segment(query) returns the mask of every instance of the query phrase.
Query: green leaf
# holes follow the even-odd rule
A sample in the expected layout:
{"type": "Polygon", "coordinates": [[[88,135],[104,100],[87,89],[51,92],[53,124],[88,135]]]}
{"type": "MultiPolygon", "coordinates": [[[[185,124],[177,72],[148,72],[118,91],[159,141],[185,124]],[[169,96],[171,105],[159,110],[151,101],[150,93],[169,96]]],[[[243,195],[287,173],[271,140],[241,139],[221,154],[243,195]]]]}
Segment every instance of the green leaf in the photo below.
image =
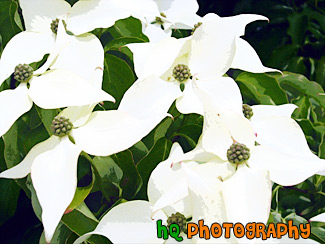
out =
{"type": "Polygon", "coordinates": [[[174,138],[176,136],[184,137],[188,142],[193,149],[197,144],[199,138],[202,132],[202,126],[194,125],[188,125],[183,127],[178,131],[178,132],[174,134],[174,138]]]}
{"type": "Polygon", "coordinates": [[[66,211],[66,213],[70,212],[80,205],[86,198],[90,193],[92,189],[94,184],[94,180],[95,176],[93,175],[91,183],[88,186],[84,187],[77,187],[74,197],[72,201],[68,207],[66,211]]]}
{"type": "Polygon", "coordinates": [[[313,239],[319,242],[320,243],[325,243],[325,229],[320,227],[312,227],[311,230],[311,239],[313,239]]]}
{"type": "Polygon", "coordinates": [[[320,94],[324,93],[324,91],[322,87],[317,83],[312,81],[310,81],[305,77],[303,75],[291,73],[289,72],[284,72],[283,76],[279,76],[278,79],[280,83],[281,87],[288,87],[293,88],[301,94],[311,97],[317,101],[320,105],[321,107],[325,108],[325,96],[320,94]]]}
{"type": "Polygon", "coordinates": [[[298,13],[296,12],[288,16],[289,26],[288,30],[287,31],[288,34],[291,38],[292,43],[297,44],[303,44],[304,39],[305,35],[305,32],[308,26],[308,21],[307,16],[302,13],[298,13]]]}
{"type": "Polygon", "coordinates": [[[116,21],[114,26],[113,27],[114,29],[120,36],[125,37],[137,37],[140,39],[148,42],[149,40],[142,32],[142,25],[141,21],[133,17],[130,17],[128,18],[116,21]]]}
{"type": "Polygon", "coordinates": [[[147,199],[147,186],[149,178],[151,173],[158,164],[163,161],[168,157],[172,143],[167,139],[163,137],[157,141],[146,157],[141,160],[137,165],[137,167],[138,171],[141,176],[143,184],[137,196],[137,198],[143,199],[147,199]]]}
{"type": "Polygon", "coordinates": [[[0,196],[1,194],[0,203],[1,208],[0,211],[0,226],[4,223],[14,215],[17,207],[17,203],[20,192],[20,188],[14,180],[8,179],[0,179],[0,196]]]}
{"type": "MultiPolygon", "coordinates": [[[[50,244],[65,243],[66,243],[66,241],[70,236],[72,232],[71,231],[71,230],[62,223],[60,222],[54,234],[50,243],[50,244]]],[[[47,243],[45,239],[45,235],[44,230],[40,239],[39,244],[47,244],[47,243]]]]}
{"type": "Polygon", "coordinates": [[[309,119],[309,111],[311,104],[308,97],[302,96],[297,99],[293,99],[291,102],[297,105],[299,108],[295,110],[292,116],[293,118],[300,119],[309,119]]]}
{"type": "Polygon", "coordinates": [[[321,143],[319,146],[319,152],[318,156],[323,159],[325,159],[325,133],[323,133],[321,143]]]}
{"type": "Polygon", "coordinates": [[[169,117],[167,117],[162,121],[144,138],[142,140],[145,144],[148,149],[151,149],[157,141],[165,136],[168,130],[173,122],[173,119],[169,117]]]}
{"type": "Polygon", "coordinates": [[[133,83],[135,79],[133,72],[129,65],[123,60],[113,55],[109,54],[105,54],[105,65],[103,81],[103,89],[114,97],[116,100],[115,104],[110,103],[104,108],[111,109],[116,109],[118,106],[123,96],[126,91],[133,83]]]}
{"type": "Polygon", "coordinates": [[[92,163],[97,173],[96,177],[97,185],[99,185],[99,190],[101,191],[108,202],[114,202],[120,197],[121,193],[120,183],[122,179],[123,175],[123,171],[122,170],[115,162],[111,157],[100,157],[98,156],[93,158],[93,162],[92,163]]]}
{"type": "Polygon", "coordinates": [[[269,75],[265,74],[255,74],[246,72],[242,72],[236,79],[236,83],[237,81],[241,89],[244,89],[251,100],[252,99],[255,103],[262,104],[268,104],[272,105],[277,104],[282,104],[289,103],[285,92],[280,86],[277,80],[273,77],[269,75]]]}
{"type": "Polygon", "coordinates": [[[36,106],[36,109],[38,113],[40,118],[41,118],[42,122],[45,127],[47,131],[50,136],[54,133],[52,133],[51,125],[53,120],[56,115],[58,115],[59,111],[58,109],[43,109],[36,106]]]}
{"type": "Polygon", "coordinates": [[[142,43],[147,41],[138,37],[121,37],[119,38],[114,39],[107,44],[104,49],[105,52],[111,49],[121,48],[119,47],[124,46],[127,44],[132,43],[142,43]]]}
{"type": "MultiPolygon", "coordinates": [[[[68,228],[79,236],[94,230],[96,227],[98,223],[98,221],[92,213],[88,208],[86,204],[82,203],[75,209],[71,212],[64,215],[63,216],[61,221],[65,224],[68,228]]],[[[87,241],[91,243],[92,244],[96,244],[107,243],[107,239],[101,236],[93,235],[87,241]]]]}
{"type": "Polygon", "coordinates": [[[16,1],[8,0],[2,0],[0,3],[0,33],[2,37],[2,41],[1,46],[5,46],[10,39],[15,35],[21,31],[21,30],[17,24],[17,19],[16,15],[17,15],[18,4],[16,1]]]}
{"type": "Polygon", "coordinates": [[[137,169],[134,163],[131,151],[129,150],[125,150],[125,151],[112,155],[111,157],[115,162],[122,170],[123,172],[123,176],[120,183],[120,187],[122,188],[122,197],[128,200],[133,198],[134,196],[139,190],[142,184],[142,181],[137,169]]]}
{"type": "Polygon", "coordinates": [[[149,151],[145,144],[141,141],[140,141],[134,145],[130,148],[130,150],[133,156],[134,163],[137,164],[141,159],[147,155],[149,151]]]}

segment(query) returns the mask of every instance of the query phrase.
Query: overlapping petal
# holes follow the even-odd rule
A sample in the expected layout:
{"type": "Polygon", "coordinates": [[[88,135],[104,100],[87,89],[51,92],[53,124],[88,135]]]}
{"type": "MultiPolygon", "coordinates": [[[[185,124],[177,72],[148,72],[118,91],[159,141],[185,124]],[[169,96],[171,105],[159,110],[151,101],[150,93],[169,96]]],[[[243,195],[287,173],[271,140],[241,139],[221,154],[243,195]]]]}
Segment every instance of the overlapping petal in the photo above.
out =
{"type": "MultiPolygon", "coordinates": [[[[151,174],[148,183],[148,188],[147,192],[149,201],[157,208],[157,204],[169,215],[178,212],[180,212],[186,216],[191,216],[192,207],[188,194],[187,184],[185,174],[180,166],[174,159],[182,157],[183,153],[182,149],[178,143],[174,143],[169,156],[168,159],[158,164],[151,174]],[[164,202],[168,202],[167,207],[160,205],[162,204],[158,201],[162,201],[162,198],[164,202]],[[171,192],[175,192],[177,196],[175,197],[169,193],[171,192]],[[167,197],[171,201],[165,201],[167,197]]],[[[196,164],[195,162],[190,162],[192,166],[196,164]]]]}
{"type": "MultiPolygon", "coordinates": [[[[31,176],[33,184],[37,194],[38,199],[42,208],[42,220],[45,232],[46,241],[50,241],[60,220],[66,209],[73,199],[77,185],[77,164],[79,155],[81,151],[78,147],[71,142],[67,136],[60,139],[56,139],[56,145],[51,149],[39,153],[34,159],[31,169],[31,176]]],[[[54,139],[45,141],[44,143],[53,143],[54,139]]]]}
{"type": "Polygon", "coordinates": [[[113,110],[111,111],[99,111],[93,112],[85,125],[72,131],[72,135],[74,138],[77,145],[81,147],[83,151],[93,155],[104,156],[110,155],[124,150],[130,147],[139,141],[153,129],[157,124],[157,118],[153,117],[147,117],[142,120],[135,118],[124,112],[117,110],[113,110]]]}
{"type": "Polygon", "coordinates": [[[28,89],[26,83],[21,83],[18,87],[13,90],[7,90],[0,92],[0,112],[1,116],[0,123],[0,137],[7,132],[15,121],[22,115],[31,109],[33,103],[28,94],[28,89]]]}
{"type": "Polygon", "coordinates": [[[62,107],[71,106],[80,106],[97,103],[103,101],[114,101],[114,98],[105,92],[100,89],[98,89],[91,85],[85,80],[80,76],[68,71],[61,69],[57,69],[48,72],[38,77],[34,77],[29,90],[29,94],[33,101],[39,106],[46,109],[58,108],[62,107]]]}
{"type": "Polygon", "coordinates": [[[119,106],[119,110],[128,113],[133,116],[140,119],[145,119],[149,116],[162,116],[159,122],[165,117],[167,112],[174,100],[182,95],[180,88],[174,83],[165,81],[155,76],[150,76],[145,79],[140,79],[135,82],[125,93],[121,102],[119,106]]]}

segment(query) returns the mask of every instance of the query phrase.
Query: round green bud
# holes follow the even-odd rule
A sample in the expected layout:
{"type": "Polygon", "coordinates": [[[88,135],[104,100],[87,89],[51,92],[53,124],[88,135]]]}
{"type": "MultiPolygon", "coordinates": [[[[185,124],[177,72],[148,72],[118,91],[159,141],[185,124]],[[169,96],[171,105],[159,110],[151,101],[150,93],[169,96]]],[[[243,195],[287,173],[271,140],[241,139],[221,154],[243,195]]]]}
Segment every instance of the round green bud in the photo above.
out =
{"type": "Polygon", "coordinates": [[[160,16],[164,17],[165,19],[167,17],[165,13],[161,12],[160,11],[160,16]]]}
{"type": "Polygon", "coordinates": [[[244,116],[248,119],[249,119],[253,116],[253,112],[252,108],[248,105],[247,104],[243,104],[242,109],[244,116]]]}
{"type": "Polygon", "coordinates": [[[177,81],[182,82],[186,81],[186,80],[190,79],[191,75],[190,70],[188,66],[183,64],[179,64],[175,66],[173,70],[173,76],[177,81]]]}
{"type": "MultiPolygon", "coordinates": [[[[58,28],[59,20],[57,17],[56,19],[52,21],[50,27],[51,25],[51,29],[54,34],[58,34],[57,33],[58,28]]],[[[62,22],[65,28],[66,28],[66,23],[63,19],[62,22]]]]}
{"type": "Polygon", "coordinates": [[[194,25],[194,28],[192,28],[191,35],[193,35],[193,34],[198,27],[202,25],[202,22],[198,22],[198,23],[194,25]]]}
{"type": "Polygon", "coordinates": [[[187,231],[186,229],[187,221],[184,215],[178,212],[176,213],[171,215],[167,220],[168,227],[169,229],[172,224],[177,224],[180,228],[180,232],[182,232],[182,230],[185,234],[187,231]]]}
{"type": "Polygon", "coordinates": [[[29,80],[32,76],[34,71],[32,67],[27,64],[20,64],[15,67],[14,75],[14,79],[15,79],[20,82],[25,82],[29,80]]]}
{"type": "Polygon", "coordinates": [[[73,125],[69,120],[69,119],[62,116],[56,116],[53,120],[51,126],[51,127],[53,134],[59,137],[62,137],[69,134],[73,127],[73,125]]]}
{"type": "Polygon", "coordinates": [[[250,156],[250,149],[248,148],[243,144],[241,144],[237,142],[234,142],[227,151],[227,157],[229,162],[236,164],[240,164],[248,160],[250,156]]]}

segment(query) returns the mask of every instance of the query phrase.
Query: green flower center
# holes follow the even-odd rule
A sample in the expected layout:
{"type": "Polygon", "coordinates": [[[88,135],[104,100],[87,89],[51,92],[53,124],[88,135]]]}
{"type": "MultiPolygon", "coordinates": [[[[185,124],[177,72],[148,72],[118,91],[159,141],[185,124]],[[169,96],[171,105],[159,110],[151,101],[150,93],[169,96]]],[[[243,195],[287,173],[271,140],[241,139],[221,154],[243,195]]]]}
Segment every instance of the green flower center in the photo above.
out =
{"type": "MultiPolygon", "coordinates": [[[[51,29],[54,34],[57,34],[59,22],[59,19],[57,18],[51,22],[51,29]]],[[[63,19],[62,22],[65,28],[66,28],[66,23],[63,19]]]]}
{"type": "Polygon", "coordinates": [[[180,227],[180,231],[186,233],[187,230],[186,229],[187,220],[184,215],[178,212],[176,213],[171,215],[167,220],[168,227],[169,229],[172,224],[176,224],[180,227]]]}
{"type": "Polygon", "coordinates": [[[192,28],[191,35],[193,35],[195,31],[198,27],[202,25],[202,22],[198,22],[198,23],[194,25],[194,28],[192,28]]]}
{"type": "Polygon", "coordinates": [[[62,116],[56,116],[53,120],[51,126],[53,134],[59,137],[62,137],[69,134],[73,127],[73,125],[69,120],[69,119],[62,116]]]}
{"type": "Polygon", "coordinates": [[[249,119],[253,116],[253,112],[252,108],[248,105],[247,104],[243,104],[242,109],[244,116],[248,119],[249,119]]]}
{"type": "Polygon", "coordinates": [[[14,75],[14,79],[15,79],[20,82],[25,82],[29,80],[32,76],[34,71],[32,67],[27,64],[20,64],[15,67],[14,75]]]}
{"type": "Polygon", "coordinates": [[[227,151],[227,157],[229,162],[236,164],[240,164],[248,160],[250,156],[250,149],[248,148],[243,144],[241,144],[237,142],[234,142],[227,151]]]}
{"type": "Polygon", "coordinates": [[[164,23],[164,22],[160,17],[156,17],[155,20],[156,23],[160,25],[163,25],[164,23]]]}
{"type": "Polygon", "coordinates": [[[190,70],[188,66],[183,64],[179,64],[175,66],[173,70],[173,76],[177,81],[182,82],[183,82],[189,79],[191,76],[190,70]]]}

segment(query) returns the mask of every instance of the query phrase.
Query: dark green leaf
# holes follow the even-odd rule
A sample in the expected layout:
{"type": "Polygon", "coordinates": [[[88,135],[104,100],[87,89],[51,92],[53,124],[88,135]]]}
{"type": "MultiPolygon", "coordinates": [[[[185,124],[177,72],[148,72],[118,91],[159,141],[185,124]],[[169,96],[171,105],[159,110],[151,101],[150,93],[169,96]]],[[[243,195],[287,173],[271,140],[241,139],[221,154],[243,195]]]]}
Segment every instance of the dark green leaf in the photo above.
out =
{"type": "Polygon", "coordinates": [[[20,193],[20,188],[16,183],[14,180],[8,179],[0,179],[0,207],[1,205],[0,212],[0,226],[4,223],[14,215],[16,210],[18,198],[20,193]]]}
{"type": "Polygon", "coordinates": [[[126,91],[133,83],[135,79],[132,71],[129,65],[123,60],[113,55],[109,54],[105,54],[105,65],[103,83],[103,89],[114,97],[116,100],[115,104],[109,103],[106,108],[111,109],[116,109],[121,101],[122,97],[126,91]]]}
{"type": "Polygon", "coordinates": [[[163,137],[157,141],[146,157],[141,160],[137,165],[137,168],[142,179],[143,183],[143,184],[140,191],[137,196],[137,198],[143,199],[147,199],[147,186],[149,178],[151,173],[158,164],[163,161],[168,157],[172,143],[170,141],[163,137]]]}

